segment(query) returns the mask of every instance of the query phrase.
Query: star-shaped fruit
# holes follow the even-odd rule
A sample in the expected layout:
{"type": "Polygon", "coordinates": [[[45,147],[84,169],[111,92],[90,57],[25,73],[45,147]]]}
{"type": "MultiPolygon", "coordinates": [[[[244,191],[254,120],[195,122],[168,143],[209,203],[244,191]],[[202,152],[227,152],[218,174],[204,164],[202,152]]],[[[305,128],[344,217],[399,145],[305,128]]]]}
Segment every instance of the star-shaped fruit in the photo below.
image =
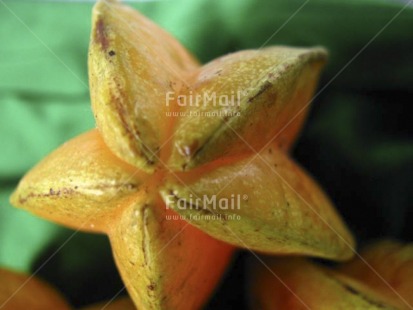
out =
{"type": "MultiPolygon", "coordinates": [[[[47,283],[32,275],[31,276],[2,268],[0,268],[0,309],[5,310],[28,310],[66,310],[73,309],[69,305],[63,298],[61,293],[47,283]]],[[[82,310],[99,310],[103,309],[110,310],[126,310],[135,309],[134,303],[127,297],[123,297],[116,299],[95,304],[82,308],[82,310]]]]}
{"type": "Polygon", "coordinates": [[[24,310],[28,309],[35,310],[53,309],[60,310],[69,310],[70,308],[66,301],[62,298],[61,294],[49,285],[41,280],[31,276],[5,269],[0,268],[0,309],[5,310],[24,310]]]}
{"type": "Polygon", "coordinates": [[[222,57],[202,66],[171,36],[136,11],[113,1],[99,1],[94,8],[89,58],[89,73],[92,105],[98,128],[69,141],[46,158],[24,177],[12,197],[13,204],[56,222],[78,229],[105,233],[109,235],[117,265],[131,297],[139,309],[197,309],[207,300],[227,266],[235,246],[275,254],[297,253],[339,260],[351,258],[354,244],[352,237],[327,197],[315,182],[286,153],[302,125],[307,104],[310,99],[326,57],[322,48],[299,48],[277,47],[243,51],[222,57]]]}
{"type": "Polygon", "coordinates": [[[261,264],[255,262],[250,270],[251,274],[250,290],[252,294],[251,309],[289,309],[293,310],[302,309],[413,309],[413,298],[411,293],[413,288],[413,245],[404,245],[391,241],[383,241],[369,247],[362,252],[360,256],[342,265],[335,270],[316,264],[304,258],[265,258],[266,268],[261,264]]]}

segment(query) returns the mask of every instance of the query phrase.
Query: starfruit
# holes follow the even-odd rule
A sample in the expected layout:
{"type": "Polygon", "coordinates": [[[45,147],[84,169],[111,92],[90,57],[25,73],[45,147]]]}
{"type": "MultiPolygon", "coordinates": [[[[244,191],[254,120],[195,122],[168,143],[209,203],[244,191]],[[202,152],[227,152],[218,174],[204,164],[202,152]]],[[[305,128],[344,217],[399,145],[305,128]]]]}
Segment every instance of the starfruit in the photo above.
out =
{"type": "Polygon", "coordinates": [[[77,229],[107,233],[111,241],[115,258],[126,286],[140,308],[149,309],[158,308],[177,309],[187,304],[188,309],[199,307],[212,291],[229,261],[232,251],[232,247],[208,236],[183,220],[168,221],[165,216],[173,211],[167,209],[156,191],[156,179],[151,179],[144,182],[146,175],[116,157],[108,148],[97,131],[93,130],[70,141],[54,152],[30,172],[21,182],[19,188],[12,199],[13,203],[44,217],[77,229]]]}
{"type": "Polygon", "coordinates": [[[373,244],[365,248],[360,255],[347,263],[340,266],[339,271],[355,279],[364,283],[386,298],[393,301],[401,309],[413,309],[413,281],[413,244],[405,244],[390,240],[385,240],[373,244]]]}
{"type": "MultiPolygon", "coordinates": [[[[28,275],[1,268],[0,269],[0,309],[7,310],[43,310],[47,309],[60,310],[67,310],[72,309],[59,292],[48,284],[33,275],[28,275]]],[[[114,310],[122,310],[135,309],[133,302],[127,297],[120,298],[95,304],[82,308],[84,310],[95,310],[99,309],[114,310]]]]}
{"type": "Polygon", "coordinates": [[[5,269],[0,269],[0,309],[7,310],[24,310],[28,309],[35,310],[53,309],[58,310],[68,310],[70,308],[59,292],[58,292],[46,283],[37,278],[5,269]]]}
{"type": "Polygon", "coordinates": [[[110,239],[115,259],[126,287],[136,306],[141,309],[197,309],[208,299],[228,264],[235,246],[272,254],[296,253],[341,260],[349,259],[353,254],[354,240],[329,200],[314,180],[286,154],[299,132],[326,56],[323,48],[274,47],[240,52],[221,57],[202,67],[175,39],[139,13],[117,2],[100,0],[93,9],[89,59],[89,71],[92,106],[98,128],[69,141],[50,155],[23,178],[11,199],[13,204],[41,216],[76,229],[107,233],[110,239]],[[208,201],[227,202],[235,197],[237,206],[213,208],[208,201]],[[225,104],[216,104],[212,96],[231,99],[225,104]],[[197,94],[195,104],[183,104],[197,94]]]}
{"type": "Polygon", "coordinates": [[[251,309],[258,309],[394,309],[411,309],[413,305],[412,291],[413,259],[413,245],[403,245],[389,241],[384,241],[376,244],[366,249],[357,257],[334,270],[299,257],[265,258],[261,263],[256,261],[250,271],[251,275],[249,287],[251,294],[251,309]]]}

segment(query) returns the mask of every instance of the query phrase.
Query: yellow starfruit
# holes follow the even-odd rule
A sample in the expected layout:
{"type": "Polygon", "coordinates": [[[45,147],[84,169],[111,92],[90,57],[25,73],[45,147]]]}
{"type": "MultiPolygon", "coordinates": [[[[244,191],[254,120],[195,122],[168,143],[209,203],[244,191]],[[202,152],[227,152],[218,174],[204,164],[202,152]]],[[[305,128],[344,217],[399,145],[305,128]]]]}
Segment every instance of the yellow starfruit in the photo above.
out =
{"type": "Polygon", "coordinates": [[[24,310],[28,309],[35,310],[53,309],[58,310],[69,310],[70,308],[59,292],[43,281],[35,277],[1,268],[0,271],[0,309],[7,310],[24,310]]]}
{"type": "Polygon", "coordinates": [[[203,66],[170,35],[139,13],[117,2],[101,0],[94,6],[89,58],[89,72],[92,106],[98,128],[71,140],[50,155],[23,178],[11,199],[14,205],[51,220],[76,229],[106,233],[110,238],[116,262],[131,298],[139,309],[198,309],[210,296],[229,262],[235,246],[273,254],[297,253],[340,260],[348,259],[353,255],[354,240],[329,200],[314,180],[287,155],[288,149],[295,140],[304,120],[307,108],[326,57],[325,49],[318,48],[273,47],[230,54],[203,66]],[[237,205],[235,209],[225,204],[236,196],[237,205]],[[212,198],[218,200],[218,209],[208,205],[212,198]]]}
{"type": "Polygon", "coordinates": [[[412,290],[413,260],[413,248],[412,244],[406,245],[390,241],[383,241],[368,247],[357,257],[333,269],[322,266],[302,257],[264,258],[262,262],[254,262],[250,270],[250,278],[249,289],[251,293],[251,309],[289,309],[293,310],[304,309],[412,309],[413,305],[412,290]]]}

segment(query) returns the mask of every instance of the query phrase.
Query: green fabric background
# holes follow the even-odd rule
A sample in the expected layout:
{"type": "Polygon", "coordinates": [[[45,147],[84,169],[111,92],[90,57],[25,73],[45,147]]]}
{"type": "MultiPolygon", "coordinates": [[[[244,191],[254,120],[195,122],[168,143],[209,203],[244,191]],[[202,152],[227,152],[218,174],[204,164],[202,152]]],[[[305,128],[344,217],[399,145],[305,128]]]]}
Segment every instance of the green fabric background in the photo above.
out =
{"type": "MultiPolygon", "coordinates": [[[[354,0],[310,0],[292,17],[305,1],[204,0],[192,1],[173,0],[134,5],[140,10],[172,33],[204,62],[226,53],[248,48],[258,48],[272,36],[266,45],[283,44],[301,46],[324,45],[330,52],[330,60],[320,82],[320,88],[328,84],[314,102],[309,121],[294,151],[295,156],[323,185],[357,236],[360,245],[378,238],[391,237],[407,241],[413,240],[413,187],[412,183],[413,153],[412,97],[413,93],[413,8],[406,8],[386,29],[381,29],[401,10],[403,4],[392,1],[354,0]],[[380,34],[335,78],[336,74],[381,30],[380,34]]],[[[95,126],[90,107],[87,80],[87,51],[89,36],[91,3],[61,3],[0,0],[0,265],[31,273],[44,264],[38,274],[59,287],[74,304],[78,305],[110,297],[122,286],[113,263],[107,239],[103,236],[77,234],[11,207],[7,199],[22,175],[51,151],[70,138],[95,126]]],[[[243,292],[244,266],[249,254],[244,253],[238,257],[209,307],[213,309],[242,308],[246,302],[243,292]]]]}

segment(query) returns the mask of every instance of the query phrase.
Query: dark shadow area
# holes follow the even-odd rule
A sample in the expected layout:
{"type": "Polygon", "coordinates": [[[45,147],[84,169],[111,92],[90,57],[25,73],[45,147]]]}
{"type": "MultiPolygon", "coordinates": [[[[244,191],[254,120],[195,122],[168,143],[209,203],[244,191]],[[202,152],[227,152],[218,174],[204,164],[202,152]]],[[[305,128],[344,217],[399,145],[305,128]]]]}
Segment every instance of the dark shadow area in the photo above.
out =
{"type": "Polygon", "coordinates": [[[245,288],[247,276],[245,268],[247,259],[251,254],[241,250],[236,256],[231,266],[227,271],[225,276],[222,280],[214,295],[204,309],[207,310],[216,310],[237,309],[242,310],[247,309],[247,301],[245,293],[245,288]]]}
{"type": "Polygon", "coordinates": [[[410,223],[413,218],[412,204],[413,198],[413,184],[412,180],[413,162],[413,123],[411,119],[413,108],[411,104],[411,93],[398,91],[378,91],[354,93],[325,93],[314,106],[293,155],[319,182],[328,193],[345,219],[356,235],[360,246],[373,239],[390,238],[408,241],[413,240],[413,232],[410,223]]]}

